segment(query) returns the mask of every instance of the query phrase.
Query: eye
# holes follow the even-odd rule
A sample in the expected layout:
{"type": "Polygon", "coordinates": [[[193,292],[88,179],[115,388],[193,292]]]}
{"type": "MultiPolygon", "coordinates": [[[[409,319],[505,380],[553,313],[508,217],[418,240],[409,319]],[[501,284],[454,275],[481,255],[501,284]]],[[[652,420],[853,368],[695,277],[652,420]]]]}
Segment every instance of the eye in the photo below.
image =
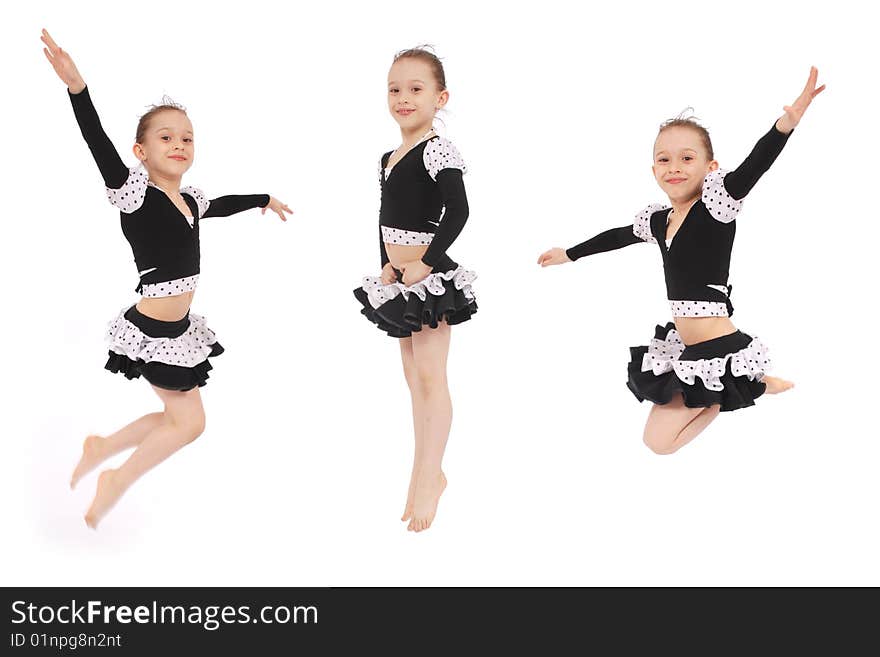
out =
{"type": "Polygon", "coordinates": [[[657,159],[658,162],[663,163],[667,162],[668,160],[669,159],[665,157],[661,157],[657,159]]]}
{"type": "Polygon", "coordinates": [[[161,140],[166,141],[170,141],[170,139],[171,139],[169,135],[162,135],[160,138],[161,140]]]}
{"type": "Polygon", "coordinates": [[[682,158],[687,161],[693,160],[694,158],[693,156],[687,155],[682,158]]]}
{"type": "Polygon", "coordinates": [[[417,93],[421,91],[421,88],[419,87],[413,87],[412,89],[413,93],[417,93]]]}
{"type": "Polygon", "coordinates": [[[183,141],[187,143],[191,143],[193,142],[193,138],[190,138],[188,137],[183,139],[183,141]]]}
{"type": "Polygon", "coordinates": [[[396,88],[390,88],[389,91],[389,93],[394,94],[398,93],[399,90],[396,88]]]}

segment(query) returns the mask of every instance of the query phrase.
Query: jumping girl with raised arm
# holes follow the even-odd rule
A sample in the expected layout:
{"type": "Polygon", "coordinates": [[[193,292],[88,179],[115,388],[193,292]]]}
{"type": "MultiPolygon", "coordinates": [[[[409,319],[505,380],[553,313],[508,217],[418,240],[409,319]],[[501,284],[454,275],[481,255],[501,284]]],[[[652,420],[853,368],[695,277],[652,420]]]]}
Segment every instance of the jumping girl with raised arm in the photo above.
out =
{"type": "Polygon", "coordinates": [[[652,204],[636,215],[634,224],[609,230],[567,250],[555,248],[543,253],[537,261],[542,267],[570,262],[579,258],[643,242],[657,244],[663,261],[668,297],[674,322],[658,327],[649,345],[630,348],[632,357],[628,367],[628,386],[639,401],[646,399],[654,403],[644,429],[644,442],[657,454],[671,454],[693,439],[722,412],[751,406],[759,395],[785,392],[794,384],[766,374],[770,365],[767,347],[759,340],[737,330],[729,318],[733,311],[728,273],[738,214],[744,198],[775,160],[814,97],[826,87],[816,87],[818,72],[813,67],[803,92],[766,133],[739,167],[729,172],[719,170],[707,131],[693,119],[677,118],[662,124],[654,145],[653,172],[657,182],[669,199],[668,205],[652,204]]]}
{"type": "Polygon", "coordinates": [[[205,385],[211,366],[207,360],[224,352],[202,317],[189,312],[199,275],[199,227],[202,219],[229,215],[257,207],[277,213],[283,221],[290,208],[267,194],[221,197],[210,200],[197,188],[181,186],[181,177],[192,165],[194,154],[193,127],[184,109],[171,103],[156,106],[139,119],[133,152],[140,164],[129,170],[104,132],[86,86],[71,57],[43,30],[44,53],[61,80],[66,84],[76,120],[104,180],[109,201],[120,210],[121,228],[131,247],[140,277],[137,289],[142,299],[122,311],[110,324],[107,337],[109,346],[108,370],[132,379],[144,376],[164,404],[164,411],[147,414],[107,437],[92,435],[85,439],[82,456],[72,475],[71,487],[108,458],[127,449],[136,449],[118,469],[107,469],[100,474],[95,497],[84,518],[92,529],[138,478],[204,432],[205,418],[199,388],[205,385]]]}

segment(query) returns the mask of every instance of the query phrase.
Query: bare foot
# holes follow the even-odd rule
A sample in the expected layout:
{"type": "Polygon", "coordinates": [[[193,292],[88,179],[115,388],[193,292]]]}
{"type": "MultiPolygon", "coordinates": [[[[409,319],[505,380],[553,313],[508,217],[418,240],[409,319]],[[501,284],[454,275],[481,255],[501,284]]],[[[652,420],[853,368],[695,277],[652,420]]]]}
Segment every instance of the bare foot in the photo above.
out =
{"type": "Polygon", "coordinates": [[[95,497],[84,518],[87,525],[92,529],[96,529],[97,525],[107,512],[112,508],[122,495],[125,490],[117,479],[117,470],[106,470],[99,475],[95,497]]]}
{"type": "Polygon", "coordinates": [[[418,472],[414,469],[412,473],[407,496],[407,499],[404,512],[401,518],[401,521],[406,521],[412,517],[415,492],[417,487],[418,479],[418,472]]]}
{"type": "Polygon", "coordinates": [[[794,387],[794,383],[777,377],[767,376],[763,376],[762,381],[766,386],[765,394],[778,394],[786,391],[794,387]]]}
{"type": "Polygon", "coordinates": [[[85,440],[83,444],[82,455],[71,477],[70,484],[71,489],[75,488],[80,479],[104,461],[106,457],[104,448],[106,440],[102,437],[97,435],[89,435],[85,440]]]}
{"type": "Polygon", "coordinates": [[[439,499],[445,489],[447,481],[442,471],[436,477],[428,480],[420,479],[414,495],[412,516],[407,530],[417,532],[424,531],[430,527],[435,517],[439,499]]]}

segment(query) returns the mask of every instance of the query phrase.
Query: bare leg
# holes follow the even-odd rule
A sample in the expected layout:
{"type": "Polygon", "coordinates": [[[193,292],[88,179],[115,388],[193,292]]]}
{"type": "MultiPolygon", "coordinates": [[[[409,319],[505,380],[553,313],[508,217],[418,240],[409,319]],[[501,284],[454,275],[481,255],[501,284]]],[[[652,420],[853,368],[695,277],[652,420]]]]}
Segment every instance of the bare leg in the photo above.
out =
{"type": "Polygon", "coordinates": [[[442,469],[442,461],[451,427],[452,407],[447,381],[446,366],[451,334],[451,328],[443,321],[436,329],[425,328],[411,337],[417,375],[424,402],[423,449],[419,466],[419,473],[413,503],[413,512],[407,529],[418,532],[429,528],[435,516],[439,499],[446,486],[446,479],[442,469]]]}
{"type": "Polygon", "coordinates": [[[762,377],[762,381],[766,386],[765,394],[778,394],[786,391],[794,387],[794,383],[777,377],[767,376],[762,377]]]}
{"type": "Polygon", "coordinates": [[[685,404],[682,396],[678,395],[665,405],[654,404],[652,408],[645,426],[643,439],[646,445],[657,454],[665,455],[672,454],[699,435],[718,415],[721,407],[717,404],[707,408],[688,408],[685,404]]]}
{"type": "Polygon", "coordinates": [[[415,364],[412,345],[412,338],[403,338],[399,340],[404,373],[411,395],[415,443],[413,465],[405,509],[400,521],[406,521],[412,517],[413,500],[418,480],[419,466],[422,458],[424,439],[425,404],[415,364]]]}
{"type": "Polygon", "coordinates": [[[83,444],[82,456],[73,473],[69,487],[74,488],[80,479],[107,459],[127,449],[138,446],[145,436],[163,421],[163,413],[159,412],[143,416],[107,437],[96,435],[88,435],[83,444]]]}
{"type": "Polygon", "coordinates": [[[137,448],[117,470],[106,470],[100,474],[95,497],[85,517],[86,523],[94,529],[98,523],[133,483],[150,469],[193,440],[203,432],[205,424],[204,412],[198,387],[185,392],[170,391],[152,386],[165,405],[162,422],[153,428],[141,441],[137,448]]]}

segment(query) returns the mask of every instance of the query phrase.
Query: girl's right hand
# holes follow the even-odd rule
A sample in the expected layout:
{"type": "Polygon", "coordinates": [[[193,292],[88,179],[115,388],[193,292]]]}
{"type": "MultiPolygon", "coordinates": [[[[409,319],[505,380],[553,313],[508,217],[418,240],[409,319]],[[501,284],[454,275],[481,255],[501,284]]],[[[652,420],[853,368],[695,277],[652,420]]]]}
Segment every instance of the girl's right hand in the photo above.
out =
{"type": "Polygon", "coordinates": [[[72,94],[77,94],[83,91],[86,85],[69,54],[61,49],[54,41],[46,30],[42,29],[41,41],[45,44],[44,53],[59,77],[68,87],[72,94]]]}
{"type": "Polygon", "coordinates": [[[564,249],[556,247],[549,250],[541,254],[538,259],[538,264],[543,267],[571,262],[571,260],[564,249]]]}
{"type": "Polygon", "coordinates": [[[384,265],[382,269],[381,276],[381,281],[383,285],[389,285],[397,281],[397,276],[394,270],[393,265],[389,262],[384,265]]]}

